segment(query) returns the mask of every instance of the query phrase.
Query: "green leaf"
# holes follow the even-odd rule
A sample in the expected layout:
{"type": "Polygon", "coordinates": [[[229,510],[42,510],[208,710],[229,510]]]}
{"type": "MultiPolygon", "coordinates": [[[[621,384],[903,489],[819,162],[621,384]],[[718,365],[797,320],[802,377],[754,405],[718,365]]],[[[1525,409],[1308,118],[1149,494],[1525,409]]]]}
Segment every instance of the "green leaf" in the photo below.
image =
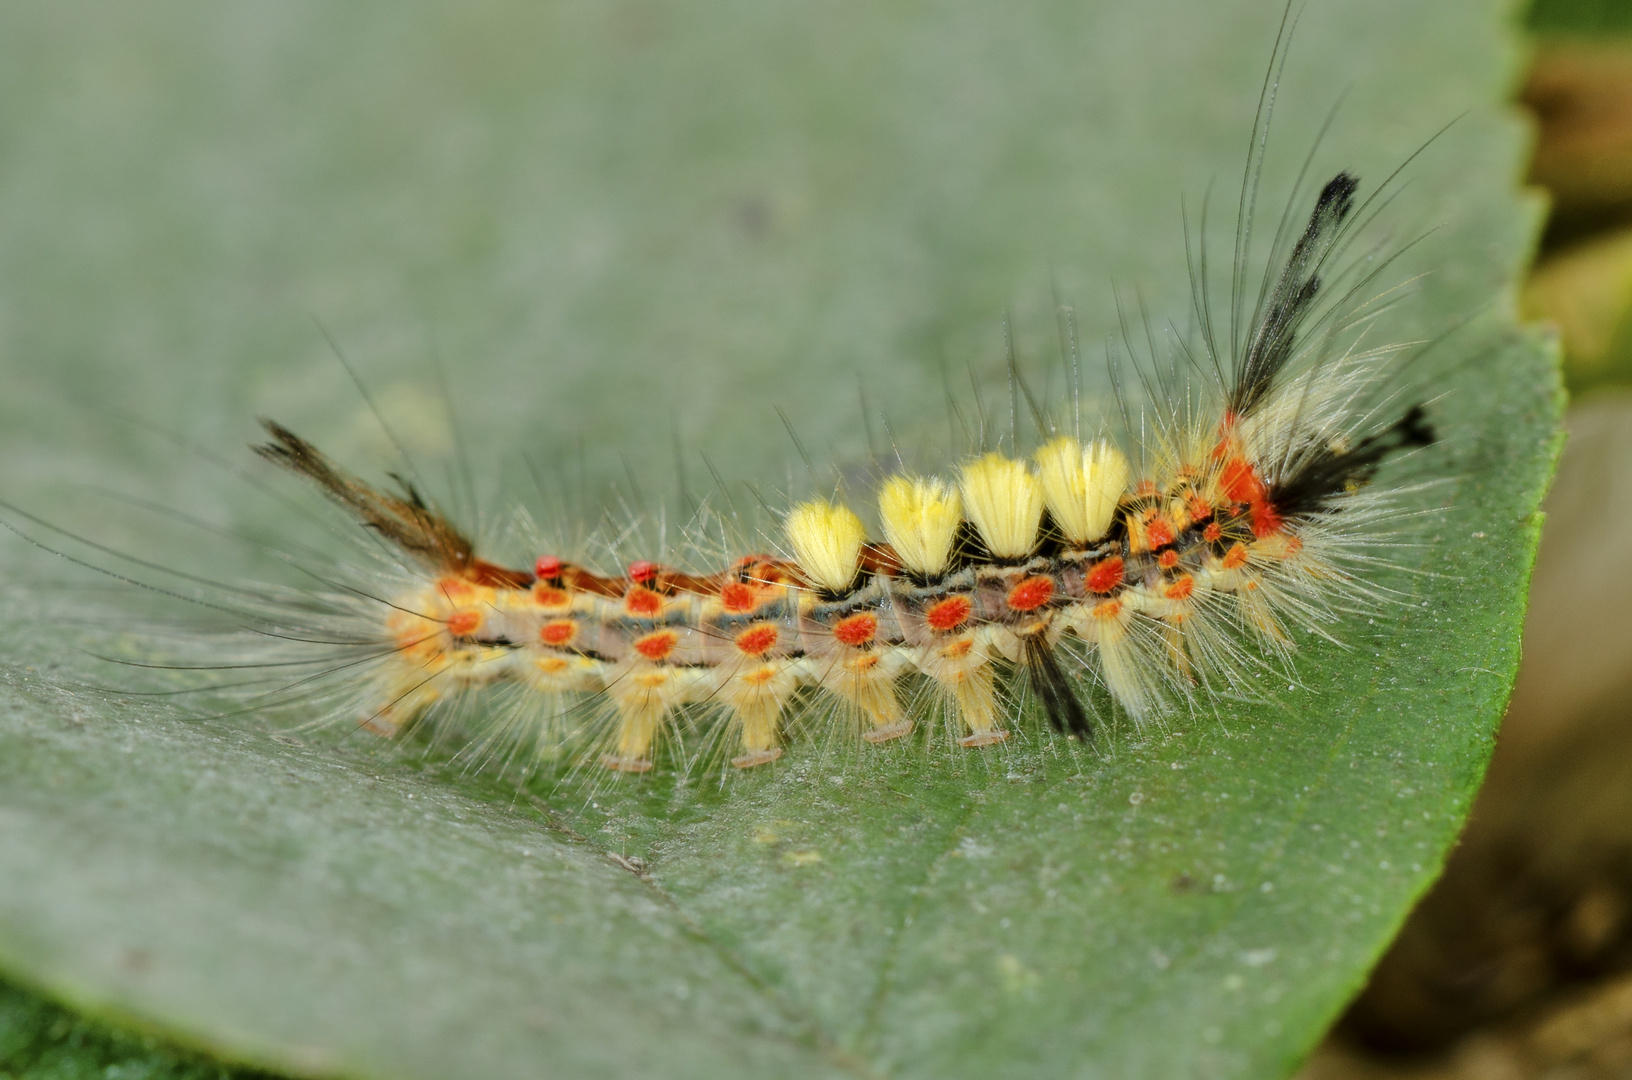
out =
{"type": "MultiPolygon", "coordinates": [[[[1298,688],[1141,731],[1123,724],[1090,750],[1040,738],[992,755],[888,751],[841,771],[802,743],[784,770],[715,789],[655,777],[589,791],[526,790],[347,739],[278,736],[265,717],[192,720],[149,699],[64,694],[51,685],[87,669],[77,650],[124,626],[127,656],[151,655],[145,601],[12,542],[0,557],[13,583],[0,645],[14,661],[0,707],[0,962],[14,977],[81,1009],[146,1026],[228,1058],[301,1073],[385,1076],[1262,1076],[1286,1073],[1322,1032],[1438,867],[1476,788],[1513,675],[1539,496],[1556,452],[1557,378],[1550,349],[1514,328],[1507,300],[1537,219],[1515,188],[1525,137],[1500,102],[1511,75],[1499,4],[1392,1],[1307,10],[1288,64],[1271,143],[1267,221],[1336,97],[1349,93],[1318,159],[1377,183],[1454,116],[1467,114],[1414,162],[1389,217],[1413,247],[1398,272],[1426,274],[1386,324],[1391,339],[1422,339],[1472,319],[1437,347],[1440,484],[1419,494],[1426,543],[1399,551],[1401,602],[1304,651],[1298,688]]],[[[312,315],[350,355],[409,454],[424,466],[450,446],[427,356],[440,355],[471,461],[515,491],[523,452],[590,518],[609,480],[672,492],[675,436],[738,486],[797,487],[777,407],[842,470],[868,458],[856,376],[910,451],[938,443],[948,368],[1001,396],[1004,311],[1025,357],[1053,364],[1055,293],[1073,303],[1085,343],[1117,333],[1110,281],[1181,324],[1189,308],[1179,199],[1226,219],[1280,11],[1273,2],[1139,5],[561,5],[168,7],[11,6],[0,18],[0,281],[7,497],[112,546],[218,579],[275,573],[267,555],[89,492],[134,494],[259,539],[336,547],[329,535],[150,429],[154,424],[237,464],[257,413],[274,415],[370,474],[393,461],[312,315]]]]}

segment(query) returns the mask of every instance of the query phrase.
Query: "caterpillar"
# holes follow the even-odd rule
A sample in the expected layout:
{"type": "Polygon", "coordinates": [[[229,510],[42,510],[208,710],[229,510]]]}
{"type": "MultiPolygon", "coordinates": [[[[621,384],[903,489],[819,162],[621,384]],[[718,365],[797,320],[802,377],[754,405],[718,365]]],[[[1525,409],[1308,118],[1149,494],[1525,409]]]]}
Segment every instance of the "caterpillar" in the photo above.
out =
{"type": "Polygon", "coordinates": [[[1248,313],[1221,332],[1197,289],[1198,346],[1181,358],[1204,377],[1142,418],[1143,440],[1134,448],[1047,417],[1016,373],[1010,377],[1038,418],[1038,446],[1022,457],[1017,434],[937,476],[894,471],[876,486],[877,534],[840,498],[812,498],[785,510],[780,534],[711,571],[638,558],[611,575],[548,551],[523,570],[491,561],[408,479],[386,490],[351,475],[290,429],[268,419],[260,456],[308,480],[389,546],[398,580],[384,593],[351,588],[324,600],[346,653],[335,666],[365,670],[355,708],[359,726],[388,737],[434,721],[439,703],[497,683],[519,686],[522,697],[482,744],[508,758],[528,743],[618,774],[652,771],[669,745],[683,764],[690,732],[725,743],[729,765],[744,771],[779,761],[813,719],[854,744],[888,744],[940,715],[950,740],[972,752],[1009,740],[1025,693],[1036,699],[1059,737],[1088,741],[1098,725],[1082,689],[1097,684],[1136,723],[1193,707],[1196,694],[1238,692],[1254,669],[1290,669],[1297,630],[1323,638],[1343,612],[1374,609],[1384,596],[1371,582],[1379,524],[1393,517],[1399,490],[1372,482],[1384,460],[1435,441],[1425,405],[1380,393],[1395,349],[1362,349],[1348,333],[1376,313],[1357,299],[1379,271],[1341,262],[1359,211],[1357,177],[1340,171],[1326,183],[1248,313]]]}

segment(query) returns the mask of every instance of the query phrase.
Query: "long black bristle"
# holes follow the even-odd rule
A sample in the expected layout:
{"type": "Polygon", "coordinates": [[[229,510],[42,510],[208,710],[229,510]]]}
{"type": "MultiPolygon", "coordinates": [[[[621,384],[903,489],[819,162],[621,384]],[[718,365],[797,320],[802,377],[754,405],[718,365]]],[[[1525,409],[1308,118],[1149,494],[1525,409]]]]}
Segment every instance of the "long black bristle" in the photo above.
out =
{"type": "Polygon", "coordinates": [[[1024,663],[1032,687],[1055,729],[1061,732],[1086,741],[1092,737],[1092,727],[1084,706],[1076,695],[1054,652],[1041,633],[1023,636],[1024,663]]]}
{"type": "Polygon", "coordinates": [[[1326,257],[1342,234],[1342,225],[1353,210],[1358,179],[1346,171],[1340,172],[1322,188],[1308,222],[1283,267],[1249,337],[1229,395],[1228,407],[1235,415],[1246,415],[1265,398],[1294,355],[1298,329],[1315,305],[1321,286],[1321,271],[1326,257]]]}
{"type": "Polygon", "coordinates": [[[1383,460],[1392,454],[1405,448],[1431,445],[1437,437],[1422,405],[1415,405],[1396,422],[1345,450],[1329,447],[1308,456],[1299,463],[1296,471],[1270,489],[1269,500],[1279,513],[1289,517],[1319,512],[1334,498],[1370,480],[1383,460]]]}

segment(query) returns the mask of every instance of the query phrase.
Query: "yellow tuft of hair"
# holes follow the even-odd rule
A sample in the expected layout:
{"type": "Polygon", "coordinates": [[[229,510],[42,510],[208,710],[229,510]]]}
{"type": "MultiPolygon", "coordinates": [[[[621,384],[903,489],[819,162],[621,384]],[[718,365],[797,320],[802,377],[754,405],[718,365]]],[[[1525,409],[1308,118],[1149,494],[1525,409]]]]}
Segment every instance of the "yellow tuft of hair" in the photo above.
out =
{"type": "Polygon", "coordinates": [[[903,565],[911,572],[927,578],[943,574],[949,565],[957,531],[962,519],[962,509],[957,491],[944,481],[897,475],[887,480],[879,492],[879,508],[886,539],[903,565]]]}
{"type": "Polygon", "coordinates": [[[800,568],[811,582],[827,592],[838,594],[848,592],[855,579],[866,537],[864,524],[856,514],[847,507],[822,500],[813,500],[794,506],[785,519],[785,530],[800,568]]]}
{"type": "Polygon", "coordinates": [[[1041,485],[1024,463],[991,452],[963,466],[960,486],[967,514],[991,553],[1001,559],[1019,559],[1031,554],[1037,538],[1043,506],[1041,485]]]}
{"type": "Polygon", "coordinates": [[[1125,455],[1114,445],[1104,440],[1097,440],[1085,446],[1067,435],[1054,440],[1039,449],[1034,456],[1045,502],[1056,524],[1072,545],[1085,546],[1101,539],[1108,533],[1130,474],[1130,465],[1125,455]]]}

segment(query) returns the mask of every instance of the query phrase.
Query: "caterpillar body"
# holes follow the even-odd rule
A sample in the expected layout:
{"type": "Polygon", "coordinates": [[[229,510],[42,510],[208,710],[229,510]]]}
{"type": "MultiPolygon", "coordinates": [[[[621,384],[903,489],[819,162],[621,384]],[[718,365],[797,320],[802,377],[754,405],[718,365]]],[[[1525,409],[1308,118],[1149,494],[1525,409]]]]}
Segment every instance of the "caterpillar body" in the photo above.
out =
{"type": "Polygon", "coordinates": [[[1136,722],[1186,707],[1202,691],[1235,692],[1253,669],[1288,667],[1297,630],[1324,636],[1342,612],[1375,607],[1378,525],[1396,515],[1398,490],[1369,482],[1385,457],[1434,442],[1425,407],[1380,392],[1394,349],[1362,349],[1342,333],[1372,317],[1357,297],[1376,272],[1339,263],[1357,217],[1357,179],[1344,171],[1321,187],[1304,226],[1267,273],[1253,310],[1217,337],[1204,295],[1197,297],[1199,392],[1143,418],[1144,440],[1132,453],[1109,438],[1085,438],[1042,420],[1035,450],[978,453],[943,477],[895,473],[877,487],[878,536],[842,501],[814,498],[786,511],[780,537],[712,572],[639,560],[610,575],[547,552],[525,570],[492,563],[408,481],[388,492],[349,475],[291,430],[268,420],[260,455],[312,481],[395,550],[403,576],[388,594],[354,590],[327,599],[359,661],[369,672],[356,703],[359,725],[390,736],[435,717],[437,702],[501,681],[521,687],[521,704],[490,738],[572,750],[578,762],[624,774],[649,771],[694,728],[724,743],[729,764],[743,770],[776,762],[793,745],[797,717],[819,716],[856,743],[884,744],[913,732],[930,712],[945,718],[946,735],[971,751],[1009,739],[1026,688],[1062,736],[1088,740],[1096,725],[1082,687],[1095,682],[1136,722]]]}

